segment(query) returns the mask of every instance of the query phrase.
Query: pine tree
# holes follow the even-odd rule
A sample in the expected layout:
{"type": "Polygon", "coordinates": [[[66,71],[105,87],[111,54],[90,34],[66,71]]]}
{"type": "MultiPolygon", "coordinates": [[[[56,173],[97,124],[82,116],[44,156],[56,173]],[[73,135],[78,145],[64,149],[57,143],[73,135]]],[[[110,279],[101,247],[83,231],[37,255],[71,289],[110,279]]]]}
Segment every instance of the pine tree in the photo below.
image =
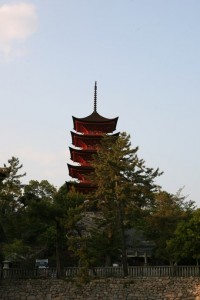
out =
{"type": "Polygon", "coordinates": [[[132,149],[131,147],[130,136],[125,133],[121,133],[118,137],[114,136],[105,136],[92,162],[92,164],[95,170],[92,176],[92,180],[98,187],[93,198],[96,199],[96,206],[99,211],[101,211],[104,219],[102,225],[107,232],[108,237],[112,240],[113,239],[113,235],[118,236],[121,250],[122,263],[124,275],[126,276],[128,272],[127,267],[127,261],[125,235],[126,228],[129,228],[134,225],[142,210],[146,209],[153,200],[153,193],[157,190],[157,186],[155,183],[155,179],[161,174],[158,169],[146,168],[144,159],[139,159],[137,155],[138,147],[132,149]]]}

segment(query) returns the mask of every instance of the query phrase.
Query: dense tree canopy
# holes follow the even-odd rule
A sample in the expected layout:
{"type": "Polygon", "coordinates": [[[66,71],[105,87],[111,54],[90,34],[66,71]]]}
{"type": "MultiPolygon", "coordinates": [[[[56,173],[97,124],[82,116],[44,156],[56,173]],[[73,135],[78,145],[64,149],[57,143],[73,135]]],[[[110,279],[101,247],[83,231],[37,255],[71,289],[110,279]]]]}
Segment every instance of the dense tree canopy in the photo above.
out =
{"type": "Polygon", "coordinates": [[[166,191],[160,191],[154,194],[154,202],[144,220],[143,229],[147,237],[155,243],[154,257],[158,258],[160,262],[172,261],[171,253],[167,246],[167,241],[172,238],[176,229],[178,224],[183,220],[188,220],[194,208],[194,204],[192,201],[188,201],[186,197],[181,195],[182,189],[180,189],[175,195],[167,193],[166,191]]]}
{"type": "Polygon", "coordinates": [[[187,198],[181,195],[182,189],[175,195],[162,190],[156,183],[156,179],[161,175],[160,169],[147,168],[144,160],[138,158],[138,147],[132,149],[130,141],[130,136],[123,132],[119,136],[105,136],[91,163],[94,167],[94,172],[90,178],[97,187],[96,192],[86,196],[73,191],[68,192],[65,184],[58,189],[46,180],[38,181],[33,179],[27,184],[22,184],[21,180],[26,174],[21,172],[22,166],[17,158],[12,157],[5,166],[9,169],[9,175],[0,182],[0,259],[9,258],[20,263],[20,265],[34,265],[36,258],[49,258],[50,264],[56,266],[58,276],[61,275],[62,267],[78,265],[87,268],[91,268],[95,266],[110,265],[115,262],[121,262],[125,276],[127,272],[127,256],[126,231],[132,228],[140,230],[155,245],[154,256],[157,262],[180,261],[184,259],[189,262],[191,257],[197,261],[199,260],[199,209],[195,210],[193,202],[187,200],[187,198]]]}
{"type": "Polygon", "coordinates": [[[68,249],[67,233],[73,231],[76,224],[80,218],[81,210],[82,196],[75,193],[67,193],[65,184],[58,190],[46,180],[39,182],[35,180],[31,180],[28,184],[23,185],[20,180],[25,174],[21,175],[19,173],[22,166],[17,158],[12,158],[9,162],[10,175],[1,183],[0,190],[0,252],[1,258],[9,258],[17,261],[21,264],[30,264],[34,267],[35,259],[48,257],[52,263],[56,263],[59,272],[61,261],[66,264],[70,263],[68,249]]]}
{"type": "Polygon", "coordinates": [[[200,246],[200,209],[197,209],[197,210],[193,212],[189,219],[183,221],[179,223],[175,231],[174,235],[171,239],[167,241],[167,249],[171,255],[171,256],[175,261],[179,262],[179,261],[184,258],[188,258],[191,262],[191,258],[195,259],[198,265],[200,257],[200,250],[199,252],[200,246]]]}

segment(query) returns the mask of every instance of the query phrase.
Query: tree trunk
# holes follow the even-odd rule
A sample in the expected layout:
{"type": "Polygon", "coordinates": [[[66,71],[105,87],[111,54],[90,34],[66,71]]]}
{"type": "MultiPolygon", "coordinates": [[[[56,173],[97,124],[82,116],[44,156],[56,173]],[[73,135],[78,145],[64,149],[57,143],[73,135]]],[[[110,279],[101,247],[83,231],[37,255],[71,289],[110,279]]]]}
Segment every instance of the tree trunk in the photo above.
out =
{"type": "Polygon", "coordinates": [[[111,265],[111,257],[108,253],[105,258],[105,267],[110,267],[111,265]]]}
{"type": "Polygon", "coordinates": [[[128,272],[127,257],[126,245],[125,238],[124,220],[124,211],[121,203],[119,199],[117,189],[118,185],[117,176],[116,178],[115,187],[115,191],[117,206],[117,210],[119,227],[121,243],[122,257],[122,261],[123,273],[124,277],[128,276],[128,272]]]}
{"type": "Polygon", "coordinates": [[[128,272],[127,257],[126,245],[125,238],[125,233],[123,221],[123,214],[122,210],[121,205],[117,206],[119,207],[119,225],[121,240],[122,256],[122,261],[123,273],[124,277],[128,276],[128,272]]]}
{"type": "Polygon", "coordinates": [[[61,276],[61,268],[60,253],[60,228],[59,223],[60,222],[56,221],[56,268],[57,278],[60,278],[61,276]]]}

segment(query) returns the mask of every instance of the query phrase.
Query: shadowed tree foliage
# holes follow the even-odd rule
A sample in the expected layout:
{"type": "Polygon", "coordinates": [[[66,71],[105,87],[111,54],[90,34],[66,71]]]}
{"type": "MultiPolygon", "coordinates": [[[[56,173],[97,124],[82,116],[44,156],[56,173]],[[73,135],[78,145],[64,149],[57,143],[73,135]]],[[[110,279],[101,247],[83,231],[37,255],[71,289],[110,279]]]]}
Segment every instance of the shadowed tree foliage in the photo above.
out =
{"type": "Polygon", "coordinates": [[[64,262],[66,263],[68,255],[68,246],[67,233],[72,231],[80,218],[81,205],[83,196],[72,193],[67,193],[66,186],[65,184],[57,191],[55,187],[50,184],[46,181],[36,182],[38,181],[32,181],[26,186],[22,201],[27,204],[27,213],[29,225],[28,227],[30,231],[29,240],[39,248],[42,255],[46,255],[51,256],[55,253],[56,268],[58,277],[61,276],[61,272],[64,262]]]}
{"type": "Polygon", "coordinates": [[[0,259],[9,257],[19,261],[21,265],[27,265],[34,266],[36,258],[49,258],[52,264],[56,266],[58,278],[61,274],[62,266],[82,265],[84,271],[95,266],[110,265],[121,260],[125,277],[127,273],[127,265],[125,231],[130,228],[139,227],[149,239],[155,242],[155,254],[157,258],[164,261],[192,257],[198,261],[199,257],[198,225],[199,217],[198,209],[193,215],[194,203],[181,196],[181,189],[175,196],[160,190],[155,181],[161,174],[159,170],[146,167],[144,160],[137,157],[138,147],[131,149],[130,136],[122,132],[118,137],[114,136],[105,136],[91,163],[95,170],[91,177],[93,183],[98,186],[94,194],[85,196],[74,191],[67,192],[65,184],[58,189],[45,180],[40,181],[32,180],[26,185],[21,184],[21,178],[26,174],[20,174],[22,166],[16,157],[8,161],[9,175],[0,184],[0,259]]]}
{"type": "Polygon", "coordinates": [[[98,225],[101,229],[107,238],[107,248],[112,248],[111,245],[114,241],[118,240],[118,247],[121,252],[124,275],[127,275],[127,263],[125,237],[125,229],[135,225],[142,214],[143,210],[150,206],[153,200],[153,195],[157,189],[157,185],[155,183],[155,179],[161,174],[158,169],[154,170],[145,166],[145,161],[137,157],[138,147],[132,149],[131,147],[130,136],[125,133],[121,133],[118,137],[114,136],[105,136],[102,140],[100,147],[99,147],[92,163],[95,169],[94,174],[92,174],[92,180],[98,187],[91,200],[96,206],[96,210],[102,213],[102,221],[98,225]]]}
{"type": "Polygon", "coordinates": [[[167,245],[167,240],[171,239],[173,236],[178,224],[183,220],[187,220],[191,214],[194,208],[194,203],[191,201],[187,201],[186,197],[181,195],[182,189],[180,189],[175,195],[167,193],[166,191],[160,191],[154,194],[154,200],[153,204],[150,208],[146,217],[143,225],[143,229],[147,237],[155,243],[154,255],[158,260],[162,262],[171,261],[171,254],[167,245]]]}
{"type": "Polygon", "coordinates": [[[2,251],[3,243],[7,243],[11,242],[13,238],[15,238],[16,234],[18,230],[17,222],[18,218],[17,217],[21,208],[20,198],[23,192],[23,186],[21,182],[21,178],[25,177],[25,173],[20,175],[21,168],[24,167],[20,163],[18,158],[13,157],[8,160],[8,165],[5,164],[4,167],[9,169],[9,171],[7,175],[4,180],[0,182],[0,256],[4,257],[3,256],[2,251]]]}
{"type": "Polygon", "coordinates": [[[45,245],[41,242],[44,231],[48,226],[48,224],[44,224],[43,218],[43,214],[46,213],[46,207],[52,202],[54,193],[56,192],[56,189],[46,181],[40,182],[31,180],[28,184],[24,186],[18,199],[18,208],[15,213],[10,216],[9,225],[9,234],[10,238],[6,240],[3,248],[4,250],[4,255],[7,256],[15,258],[21,262],[21,264],[28,264],[29,262],[33,264],[36,256],[41,254],[41,252],[45,250],[45,245]],[[35,207],[35,203],[44,203],[45,201],[44,209],[38,210],[37,215],[33,219],[33,212],[35,207]]]}
{"type": "MultiPolygon", "coordinates": [[[[49,258],[53,263],[56,262],[57,274],[59,277],[61,274],[61,267],[66,263],[71,263],[69,256],[67,233],[73,231],[75,224],[80,218],[80,208],[83,201],[82,196],[75,193],[67,193],[66,186],[64,185],[58,190],[46,180],[39,181],[31,180],[17,195],[17,205],[13,211],[8,214],[6,210],[5,237],[6,237],[2,242],[2,250],[5,257],[9,257],[19,261],[21,265],[28,265],[35,266],[35,258],[49,258]]],[[[10,196],[9,192],[5,195],[9,198],[10,196]]]]}
{"type": "Polygon", "coordinates": [[[196,261],[197,265],[199,264],[200,254],[200,250],[199,252],[200,246],[200,209],[196,209],[191,215],[189,219],[184,220],[179,223],[176,230],[174,235],[171,239],[167,241],[167,249],[170,254],[172,259],[177,262],[184,258],[188,259],[190,262],[192,257],[196,261]]]}
{"type": "Polygon", "coordinates": [[[8,168],[9,172],[8,175],[2,183],[1,181],[0,190],[0,207],[1,213],[6,215],[7,214],[17,211],[20,206],[19,198],[21,197],[23,190],[23,186],[20,179],[26,175],[26,173],[22,174],[18,174],[23,166],[24,165],[20,164],[20,163],[18,158],[12,157],[12,158],[8,160],[8,165],[5,164],[4,167],[8,168]]]}

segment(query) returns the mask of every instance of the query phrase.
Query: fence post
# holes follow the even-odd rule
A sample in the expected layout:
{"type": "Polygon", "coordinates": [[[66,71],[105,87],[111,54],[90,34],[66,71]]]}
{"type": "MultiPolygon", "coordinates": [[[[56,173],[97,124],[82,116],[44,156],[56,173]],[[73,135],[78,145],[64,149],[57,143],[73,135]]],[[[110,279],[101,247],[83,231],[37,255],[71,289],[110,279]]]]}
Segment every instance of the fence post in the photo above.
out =
{"type": "Polygon", "coordinates": [[[3,264],[3,278],[5,278],[9,277],[9,275],[10,261],[8,260],[6,260],[2,262],[3,264]]]}

